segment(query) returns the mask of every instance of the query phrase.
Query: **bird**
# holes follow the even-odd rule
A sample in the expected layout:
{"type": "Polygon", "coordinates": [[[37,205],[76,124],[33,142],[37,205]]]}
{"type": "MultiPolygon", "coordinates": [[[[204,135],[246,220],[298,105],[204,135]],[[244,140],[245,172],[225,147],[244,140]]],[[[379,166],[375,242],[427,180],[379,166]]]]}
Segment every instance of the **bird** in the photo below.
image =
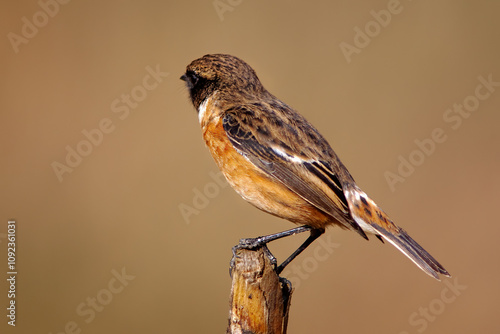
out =
{"type": "Polygon", "coordinates": [[[327,141],[312,124],[299,113],[265,89],[253,68],[240,58],[226,54],[206,54],[187,65],[185,73],[179,78],[185,82],[192,103],[196,109],[204,141],[216,163],[230,185],[242,198],[262,211],[297,224],[296,228],[257,238],[242,239],[239,247],[252,248],[286,236],[309,231],[310,235],[298,249],[277,268],[278,273],[309,245],[324,233],[327,227],[336,226],[356,232],[367,241],[369,235],[392,244],[428,275],[438,280],[440,275],[451,277],[447,270],[401,228],[395,224],[381,208],[358,186],[349,172],[327,141]]]}

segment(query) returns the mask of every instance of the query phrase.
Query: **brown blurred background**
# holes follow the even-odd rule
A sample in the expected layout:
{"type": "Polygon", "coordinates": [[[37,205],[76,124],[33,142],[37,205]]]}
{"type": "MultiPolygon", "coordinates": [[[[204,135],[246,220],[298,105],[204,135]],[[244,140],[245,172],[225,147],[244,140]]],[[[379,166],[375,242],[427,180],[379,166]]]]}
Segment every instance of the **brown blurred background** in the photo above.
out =
{"type": "MultiPolygon", "coordinates": [[[[284,271],[295,284],[288,333],[498,333],[500,250],[498,221],[500,85],[480,86],[480,79],[500,82],[499,3],[494,1],[372,1],[368,2],[240,1],[74,1],[56,6],[55,0],[4,2],[0,5],[1,62],[0,99],[0,268],[7,277],[7,219],[17,220],[17,328],[6,325],[7,287],[5,278],[0,284],[0,333],[224,333],[227,322],[230,281],[228,269],[232,246],[240,239],[285,230],[294,225],[255,210],[215,177],[217,169],[202,141],[196,113],[179,78],[190,61],[207,53],[229,53],[241,57],[254,67],[267,89],[304,114],[326,136],[361,187],[454,275],[440,283],[428,277],[390,245],[383,245],[374,238],[368,243],[354,233],[332,229],[284,271]],[[417,165],[391,187],[386,180],[387,171],[396,174],[402,158],[417,165]],[[442,129],[441,142],[430,144],[428,138],[436,128],[442,129]],[[472,112],[455,113],[453,106],[465,103],[472,112]],[[425,141],[429,154],[421,153],[415,141],[425,141]]],[[[299,236],[271,244],[271,249],[282,260],[305,236],[299,236]]]]}

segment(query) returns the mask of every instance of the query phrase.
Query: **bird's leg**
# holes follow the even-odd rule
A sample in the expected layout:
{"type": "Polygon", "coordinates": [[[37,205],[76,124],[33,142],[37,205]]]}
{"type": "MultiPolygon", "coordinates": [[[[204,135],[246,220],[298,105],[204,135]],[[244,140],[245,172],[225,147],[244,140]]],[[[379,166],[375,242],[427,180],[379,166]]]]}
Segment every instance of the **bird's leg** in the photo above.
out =
{"type": "Polygon", "coordinates": [[[258,238],[252,238],[240,239],[240,243],[234,247],[237,249],[249,249],[256,248],[275,240],[285,237],[304,232],[314,230],[309,226],[306,225],[269,235],[257,237],[258,238]]]}
{"type": "Polygon", "coordinates": [[[310,235],[297,250],[296,250],[280,265],[276,268],[276,271],[278,275],[282,272],[285,267],[297,256],[303,251],[314,241],[326,231],[323,229],[311,229],[310,231],[310,235]]]}
{"type": "MultiPolygon", "coordinates": [[[[251,249],[260,247],[267,244],[269,242],[285,237],[308,231],[310,231],[310,235],[299,248],[290,255],[281,265],[276,268],[276,272],[279,274],[291,261],[311,244],[315,240],[322,234],[324,233],[324,229],[315,229],[310,226],[305,225],[292,229],[265,236],[254,238],[240,239],[240,243],[233,247],[233,258],[234,258],[236,250],[241,249],[251,249]]],[[[266,246],[265,252],[268,256],[273,264],[276,264],[276,259],[269,251],[266,246]]]]}
{"type": "Polygon", "coordinates": [[[304,232],[312,230],[312,227],[305,225],[292,229],[288,230],[265,236],[261,236],[256,238],[250,238],[240,239],[239,244],[233,247],[232,250],[233,256],[230,262],[230,268],[234,267],[234,263],[236,256],[236,251],[240,249],[252,249],[264,246],[264,250],[266,254],[275,268],[276,268],[277,262],[275,257],[269,250],[266,245],[269,242],[285,237],[304,232]]]}

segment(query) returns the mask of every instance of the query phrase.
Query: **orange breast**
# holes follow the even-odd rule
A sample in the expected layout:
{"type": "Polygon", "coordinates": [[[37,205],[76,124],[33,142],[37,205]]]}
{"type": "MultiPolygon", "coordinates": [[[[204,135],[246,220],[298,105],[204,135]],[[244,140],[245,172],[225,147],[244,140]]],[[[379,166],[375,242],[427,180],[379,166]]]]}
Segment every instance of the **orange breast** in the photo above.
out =
{"type": "Polygon", "coordinates": [[[324,228],[326,224],[333,222],[331,217],[325,214],[317,209],[295,193],[291,191],[281,183],[255,166],[243,156],[237,152],[230,142],[223,128],[222,122],[222,118],[213,118],[208,122],[203,122],[203,136],[210,151],[217,164],[225,176],[227,180],[237,193],[250,203],[262,210],[274,215],[291,221],[298,224],[305,224],[320,228],[324,228]]]}

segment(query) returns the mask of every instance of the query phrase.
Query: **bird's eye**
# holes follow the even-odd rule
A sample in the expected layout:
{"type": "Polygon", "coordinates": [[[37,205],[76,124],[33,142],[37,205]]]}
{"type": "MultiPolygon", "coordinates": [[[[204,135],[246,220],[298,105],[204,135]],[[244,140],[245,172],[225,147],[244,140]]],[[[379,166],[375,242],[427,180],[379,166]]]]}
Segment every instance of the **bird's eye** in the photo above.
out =
{"type": "Polygon", "coordinates": [[[199,79],[200,79],[198,75],[197,76],[194,72],[190,72],[189,74],[188,72],[188,76],[193,86],[196,86],[197,82],[198,84],[199,79]]]}

